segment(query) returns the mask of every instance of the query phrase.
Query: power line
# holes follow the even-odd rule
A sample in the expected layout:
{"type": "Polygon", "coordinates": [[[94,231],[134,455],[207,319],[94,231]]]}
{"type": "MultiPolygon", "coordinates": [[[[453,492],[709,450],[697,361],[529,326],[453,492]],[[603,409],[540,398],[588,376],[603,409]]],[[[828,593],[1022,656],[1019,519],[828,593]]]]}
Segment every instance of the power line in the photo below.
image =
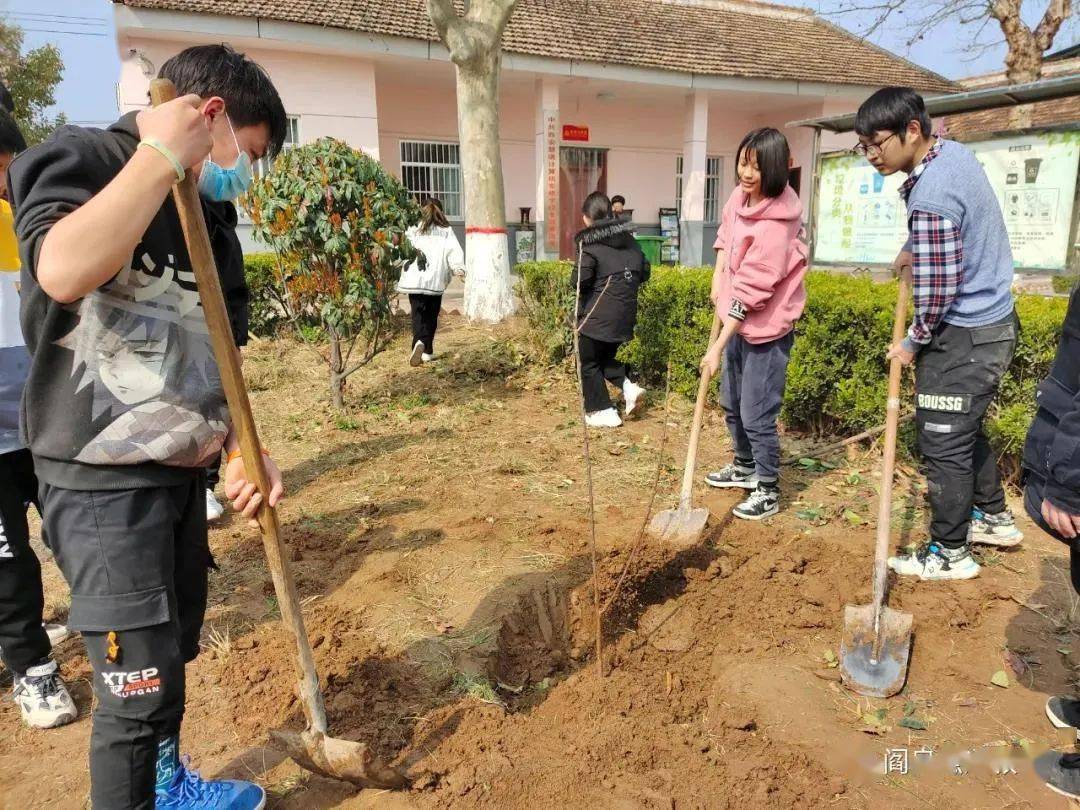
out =
{"type": "Polygon", "coordinates": [[[110,35],[104,33],[68,31],[54,29],[22,28],[23,31],[30,32],[52,33],[57,34],[64,34],[76,36],[106,37],[110,35]]]}
{"type": "Polygon", "coordinates": [[[15,11],[7,14],[7,16],[48,21],[63,20],[79,21],[80,24],[87,24],[104,25],[107,21],[105,18],[75,15],[51,14],[43,14],[39,13],[15,11]]]}

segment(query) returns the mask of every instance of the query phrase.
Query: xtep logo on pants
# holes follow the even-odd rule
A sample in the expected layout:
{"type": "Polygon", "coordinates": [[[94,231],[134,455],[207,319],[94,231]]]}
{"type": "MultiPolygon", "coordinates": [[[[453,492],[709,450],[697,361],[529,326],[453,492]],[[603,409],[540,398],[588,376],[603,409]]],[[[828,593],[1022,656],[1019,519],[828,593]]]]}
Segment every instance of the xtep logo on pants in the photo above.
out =
{"type": "Polygon", "coordinates": [[[152,667],[130,672],[103,672],[102,676],[106,685],[113,694],[124,699],[131,697],[152,694],[160,692],[161,686],[161,679],[157,668],[152,667]]]}

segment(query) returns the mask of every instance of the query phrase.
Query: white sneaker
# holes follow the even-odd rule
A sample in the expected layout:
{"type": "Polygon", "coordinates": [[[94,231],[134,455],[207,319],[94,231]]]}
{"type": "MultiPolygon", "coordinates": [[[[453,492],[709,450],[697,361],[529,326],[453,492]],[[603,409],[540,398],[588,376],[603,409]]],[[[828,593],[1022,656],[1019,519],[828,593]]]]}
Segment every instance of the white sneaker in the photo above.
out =
{"type": "Polygon", "coordinates": [[[999,547],[1013,547],[1020,544],[1023,539],[1023,535],[1017,527],[1012,513],[1008,509],[998,514],[988,514],[974,507],[972,513],[969,529],[968,542],[999,547]]]}
{"type": "Polygon", "coordinates": [[[708,473],[705,480],[708,485],[715,488],[740,488],[753,491],[757,489],[760,484],[754,465],[744,466],[737,462],[726,465],[719,470],[708,473]]]}
{"type": "Polygon", "coordinates": [[[645,393],[646,389],[634,383],[627,378],[622,386],[625,402],[625,413],[628,417],[634,411],[639,401],[641,396],[645,393]]]}
{"type": "Polygon", "coordinates": [[[901,576],[916,576],[925,581],[940,580],[965,580],[977,577],[980,572],[980,566],[971,555],[968,547],[956,550],[947,549],[931,541],[921,549],[912,554],[900,557],[889,557],[888,567],[901,576]]]}
{"type": "Polygon", "coordinates": [[[424,353],[420,356],[423,363],[431,362],[434,358],[434,354],[424,353]]]}
{"type": "Polygon", "coordinates": [[[206,489],[206,502],[207,522],[211,523],[220,519],[224,513],[224,508],[221,503],[217,500],[212,490],[206,489]]]}
{"type": "Polygon", "coordinates": [[[779,502],[780,492],[775,487],[765,488],[759,484],[748,496],[745,500],[734,507],[733,514],[740,519],[755,521],[769,517],[779,512],[779,502]]]}
{"type": "Polygon", "coordinates": [[[50,642],[51,646],[55,647],[70,638],[71,632],[66,625],[55,623],[42,623],[50,642]]]}
{"type": "Polygon", "coordinates": [[[60,675],[55,661],[50,661],[46,664],[31,668],[22,676],[17,678],[14,683],[13,696],[20,708],[24,722],[30,727],[45,729],[57,727],[74,721],[79,713],[60,675]]]}
{"type": "Polygon", "coordinates": [[[411,366],[417,367],[423,364],[424,346],[423,341],[416,341],[412,349],[409,360],[411,366]]]}
{"type": "Polygon", "coordinates": [[[618,427],[622,425],[622,421],[614,408],[608,408],[601,411],[597,411],[586,415],[586,425],[593,427],[618,427]]]}

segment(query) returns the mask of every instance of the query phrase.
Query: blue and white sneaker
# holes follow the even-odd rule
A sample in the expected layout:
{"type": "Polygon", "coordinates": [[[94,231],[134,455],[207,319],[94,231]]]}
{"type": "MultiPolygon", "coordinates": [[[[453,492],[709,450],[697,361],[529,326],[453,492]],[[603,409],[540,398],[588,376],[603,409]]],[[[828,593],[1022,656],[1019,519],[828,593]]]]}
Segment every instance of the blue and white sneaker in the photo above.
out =
{"type": "Polygon", "coordinates": [[[1009,509],[997,514],[988,514],[977,508],[973,508],[969,530],[969,542],[999,547],[1012,547],[1020,544],[1023,539],[1023,535],[1017,527],[1013,515],[1009,509]]]}
{"type": "Polygon", "coordinates": [[[264,789],[255,783],[238,780],[205,780],[195,771],[188,769],[189,759],[184,757],[182,765],[177,769],[167,790],[157,790],[155,806],[158,810],[165,808],[172,810],[262,810],[265,806],[266,798],[264,789]]]}
{"type": "Polygon", "coordinates": [[[977,577],[980,572],[980,566],[973,558],[967,546],[957,549],[950,549],[931,541],[914,553],[903,556],[893,556],[888,559],[887,565],[900,576],[914,576],[925,581],[948,580],[965,580],[977,577]]]}

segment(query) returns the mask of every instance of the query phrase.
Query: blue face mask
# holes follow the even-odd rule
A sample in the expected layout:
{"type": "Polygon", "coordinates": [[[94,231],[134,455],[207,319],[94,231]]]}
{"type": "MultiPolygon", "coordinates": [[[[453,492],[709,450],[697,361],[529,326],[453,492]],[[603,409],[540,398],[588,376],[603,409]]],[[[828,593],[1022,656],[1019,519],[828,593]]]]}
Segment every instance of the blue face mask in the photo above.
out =
{"type": "Polygon", "coordinates": [[[198,190],[206,200],[218,202],[234,200],[247,191],[253,182],[253,173],[250,159],[247,153],[240,149],[231,121],[225,115],[239,155],[231,168],[222,167],[208,158],[204,161],[198,181],[198,190]]]}

